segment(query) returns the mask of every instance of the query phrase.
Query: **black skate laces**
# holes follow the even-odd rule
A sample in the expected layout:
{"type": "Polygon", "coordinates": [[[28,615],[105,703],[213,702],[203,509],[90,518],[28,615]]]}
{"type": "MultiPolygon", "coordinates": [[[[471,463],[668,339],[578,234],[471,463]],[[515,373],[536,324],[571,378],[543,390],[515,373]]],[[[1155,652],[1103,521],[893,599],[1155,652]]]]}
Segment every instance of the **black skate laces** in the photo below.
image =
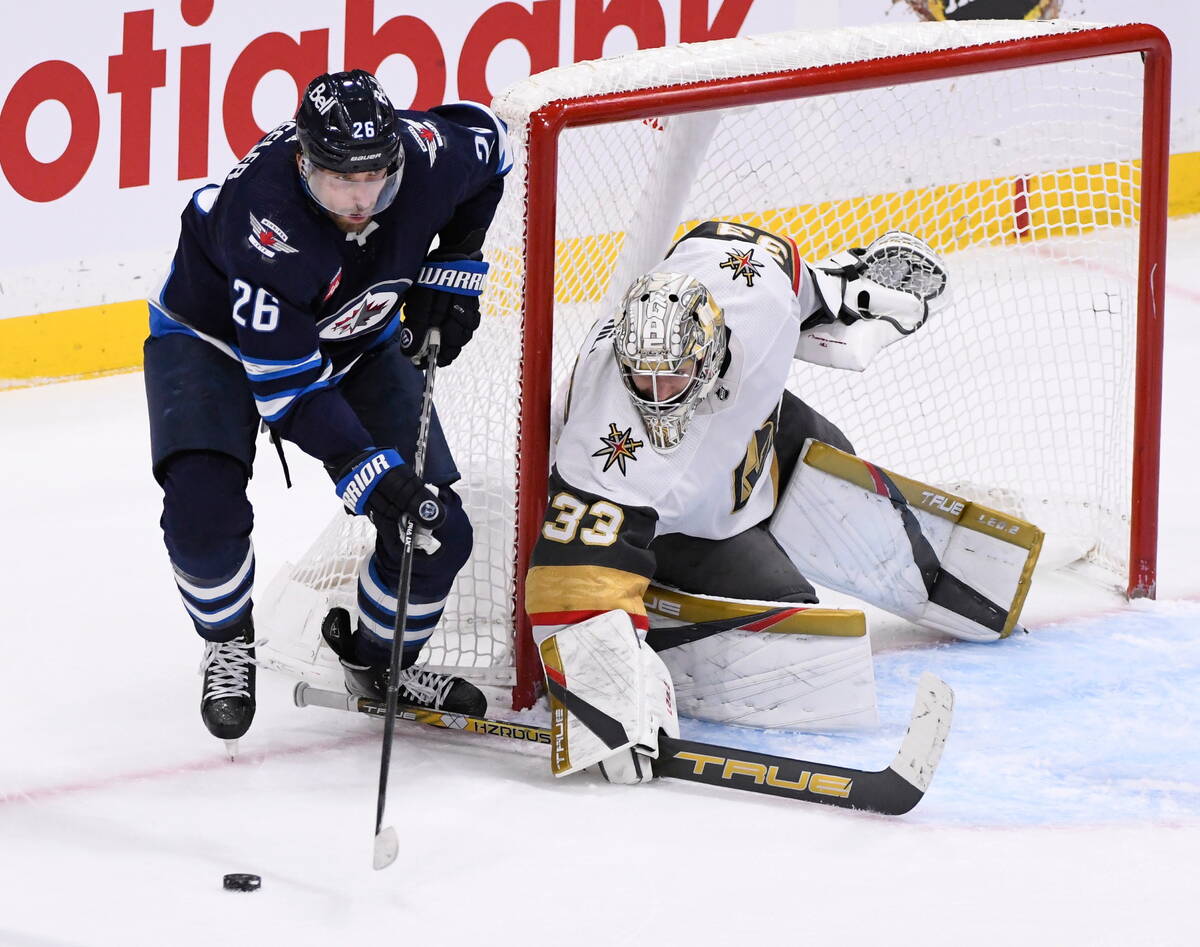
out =
{"type": "Polygon", "coordinates": [[[249,667],[258,663],[251,653],[256,645],[266,644],[266,638],[259,641],[246,641],[241,638],[226,642],[207,642],[199,673],[206,674],[204,699],[209,700],[228,697],[249,697],[249,667]]]}
{"type": "Polygon", "coordinates": [[[402,671],[399,676],[399,691],[412,697],[414,702],[432,709],[440,709],[442,703],[455,682],[455,678],[432,671],[422,669],[414,665],[402,671]]]}

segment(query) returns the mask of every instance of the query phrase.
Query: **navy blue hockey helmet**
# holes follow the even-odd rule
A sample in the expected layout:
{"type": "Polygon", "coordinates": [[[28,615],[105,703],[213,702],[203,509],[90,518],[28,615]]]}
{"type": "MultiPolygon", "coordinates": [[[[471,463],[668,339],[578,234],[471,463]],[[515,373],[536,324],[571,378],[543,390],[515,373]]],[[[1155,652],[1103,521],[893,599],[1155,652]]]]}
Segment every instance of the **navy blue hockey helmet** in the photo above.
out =
{"type": "Polygon", "coordinates": [[[297,132],[303,154],[316,165],[327,170],[348,173],[388,168],[401,157],[400,131],[393,106],[376,78],[365,70],[357,70],[321,75],[311,81],[305,91],[296,115],[297,132]]]}
{"type": "MultiPolygon", "coordinates": [[[[352,185],[364,183],[360,181],[345,182],[346,176],[364,177],[365,171],[385,186],[370,189],[377,192],[371,207],[358,210],[377,213],[390,204],[397,192],[403,168],[403,156],[399,126],[393,106],[376,78],[365,70],[356,70],[320,75],[310,82],[303,95],[295,118],[302,159],[302,175],[311,197],[335,214],[347,213],[347,194],[331,192],[330,184],[339,180],[352,185]]],[[[356,206],[361,205],[361,199],[351,202],[356,206]]]]}

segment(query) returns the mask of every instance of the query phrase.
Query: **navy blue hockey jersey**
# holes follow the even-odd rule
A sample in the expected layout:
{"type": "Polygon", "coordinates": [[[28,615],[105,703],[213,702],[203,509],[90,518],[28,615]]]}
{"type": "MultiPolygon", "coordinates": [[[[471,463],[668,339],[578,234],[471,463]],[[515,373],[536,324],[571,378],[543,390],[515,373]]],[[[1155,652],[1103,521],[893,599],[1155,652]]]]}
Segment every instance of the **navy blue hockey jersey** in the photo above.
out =
{"type": "Polygon", "coordinates": [[[375,445],[337,389],[337,383],[366,351],[386,343],[399,329],[401,304],[437,236],[440,251],[477,252],[495,211],[510,164],[504,126],[485,105],[455,102],[424,112],[397,110],[405,159],[400,190],[392,204],[374,217],[361,234],[344,234],[305,193],[296,164],[297,144],[294,122],[286,122],[264,137],[219,185],[210,185],[197,191],[182,214],[181,236],[171,269],[157,297],[150,299],[151,336],[182,332],[202,338],[242,363],[261,417],[277,432],[327,464],[375,445]]]}

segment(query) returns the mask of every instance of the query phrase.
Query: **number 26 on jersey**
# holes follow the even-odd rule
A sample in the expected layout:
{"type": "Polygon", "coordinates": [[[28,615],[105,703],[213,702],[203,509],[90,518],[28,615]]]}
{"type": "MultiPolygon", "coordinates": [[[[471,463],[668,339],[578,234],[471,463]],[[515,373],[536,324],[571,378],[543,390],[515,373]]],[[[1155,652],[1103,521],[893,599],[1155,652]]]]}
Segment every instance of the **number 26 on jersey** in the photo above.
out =
{"type": "Polygon", "coordinates": [[[241,279],[234,279],[233,288],[236,294],[232,309],[232,319],[241,327],[249,327],[260,332],[272,332],[279,324],[279,300],[261,288],[256,288],[241,279]],[[246,310],[248,306],[250,310],[248,314],[246,310]]]}

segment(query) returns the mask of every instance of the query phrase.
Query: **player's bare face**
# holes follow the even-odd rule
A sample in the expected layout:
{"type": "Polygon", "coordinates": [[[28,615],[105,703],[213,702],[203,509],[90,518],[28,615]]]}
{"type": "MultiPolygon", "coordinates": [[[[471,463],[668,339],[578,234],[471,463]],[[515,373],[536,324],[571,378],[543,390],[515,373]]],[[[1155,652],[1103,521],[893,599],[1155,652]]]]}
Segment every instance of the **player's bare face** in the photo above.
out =
{"type": "Polygon", "coordinates": [[[316,185],[322,188],[318,198],[328,214],[343,232],[357,232],[362,230],[369,222],[387,176],[387,171],[382,169],[377,171],[337,174],[321,171],[310,180],[310,186],[316,185]]]}
{"type": "Polygon", "coordinates": [[[302,174],[307,170],[306,180],[310,193],[340,230],[348,233],[359,232],[365,228],[381,202],[384,206],[391,201],[382,202],[381,196],[386,188],[392,188],[394,193],[394,173],[384,169],[347,173],[336,172],[301,163],[302,174]]]}

